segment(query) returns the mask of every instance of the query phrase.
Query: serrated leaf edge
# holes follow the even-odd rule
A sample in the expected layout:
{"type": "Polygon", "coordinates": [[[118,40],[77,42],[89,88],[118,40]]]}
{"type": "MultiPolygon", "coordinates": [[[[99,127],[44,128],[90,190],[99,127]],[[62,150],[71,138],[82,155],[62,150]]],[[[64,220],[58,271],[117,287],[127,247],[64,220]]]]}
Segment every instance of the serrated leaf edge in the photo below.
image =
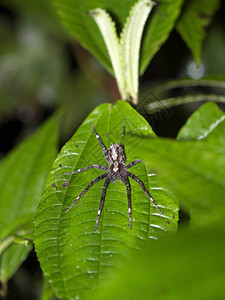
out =
{"type": "Polygon", "coordinates": [[[138,99],[138,89],[139,67],[139,61],[141,41],[142,36],[145,23],[152,8],[156,4],[150,0],[139,0],[132,8],[119,38],[116,32],[116,28],[115,23],[107,12],[103,9],[99,8],[89,11],[89,13],[94,19],[97,24],[105,42],[111,61],[118,86],[122,99],[130,101],[136,106],[138,99]]]}
{"type": "Polygon", "coordinates": [[[128,18],[127,19],[124,27],[120,37],[120,42],[124,59],[125,68],[124,71],[124,76],[126,79],[127,90],[132,97],[134,104],[137,104],[138,90],[139,65],[139,61],[141,41],[142,36],[145,23],[146,23],[148,16],[151,10],[155,3],[150,0],[141,0],[134,5],[131,10],[128,18]]]}
{"type": "Polygon", "coordinates": [[[89,13],[94,19],[97,24],[105,42],[111,61],[116,79],[120,93],[121,93],[122,99],[126,99],[126,93],[125,82],[123,74],[123,61],[122,57],[120,44],[118,36],[117,36],[115,23],[110,16],[105,10],[100,8],[96,8],[96,9],[89,11],[89,13]]]}

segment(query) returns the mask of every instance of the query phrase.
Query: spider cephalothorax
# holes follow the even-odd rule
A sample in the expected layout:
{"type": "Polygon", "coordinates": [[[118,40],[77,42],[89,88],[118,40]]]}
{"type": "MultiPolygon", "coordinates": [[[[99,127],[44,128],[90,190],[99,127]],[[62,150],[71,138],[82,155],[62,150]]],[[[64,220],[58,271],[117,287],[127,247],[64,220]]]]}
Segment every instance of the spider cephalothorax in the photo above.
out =
{"type": "MultiPolygon", "coordinates": [[[[106,148],[102,140],[98,134],[93,124],[92,123],[93,130],[99,142],[102,149],[104,155],[109,165],[109,167],[104,166],[96,164],[91,165],[87,167],[80,169],[70,173],[65,173],[65,175],[70,175],[78,173],[89,169],[94,168],[100,169],[105,171],[107,171],[91,181],[88,185],[80,194],[66,211],[67,213],[78,201],[91,187],[95,183],[99,181],[104,178],[106,178],[102,189],[102,193],[96,223],[95,232],[97,229],[104,203],[107,189],[110,182],[113,183],[117,180],[120,180],[122,184],[124,181],[127,191],[128,210],[129,218],[129,225],[132,230],[132,220],[131,197],[131,189],[129,179],[129,177],[138,183],[147,196],[159,212],[163,215],[162,211],[161,211],[140,179],[132,173],[127,170],[142,161],[137,159],[127,165],[126,164],[126,158],[125,151],[123,146],[117,143],[111,145],[109,149],[106,148]]],[[[122,136],[126,135],[125,134],[125,125],[124,123],[122,136]]]]}
{"type": "Polygon", "coordinates": [[[113,184],[117,179],[121,180],[121,183],[124,182],[124,178],[126,177],[126,172],[125,174],[124,170],[126,167],[126,158],[124,149],[122,145],[115,143],[117,144],[112,144],[112,145],[108,150],[108,160],[110,167],[109,166],[110,172],[110,180],[113,184]]]}

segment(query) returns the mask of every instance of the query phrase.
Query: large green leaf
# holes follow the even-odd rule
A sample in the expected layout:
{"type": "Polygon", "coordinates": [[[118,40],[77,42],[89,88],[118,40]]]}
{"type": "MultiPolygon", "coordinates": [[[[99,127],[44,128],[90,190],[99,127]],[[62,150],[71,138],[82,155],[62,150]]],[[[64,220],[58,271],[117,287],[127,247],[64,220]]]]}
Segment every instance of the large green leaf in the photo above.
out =
{"type": "Polygon", "coordinates": [[[197,112],[193,116],[181,132],[179,137],[192,139],[203,138],[196,141],[179,141],[168,139],[156,139],[152,140],[148,139],[144,141],[141,139],[137,147],[139,151],[143,151],[143,158],[147,164],[153,166],[159,173],[162,179],[176,195],[183,206],[190,209],[193,217],[193,223],[200,224],[202,223],[219,224],[224,221],[225,205],[224,206],[225,196],[225,141],[224,137],[225,131],[225,114],[220,111],[216,110],[214,105],[210,104],[202,108],[197,112]],[[196,119],[198,120],[199,128],[196,128],[196,119]],[[151,151],[151,156],[148,155],[151,151]]]}
{"type": "MultiPolygon", "coordinates": [[[[140,248],[148,237],[155,239],[162,233],[175,231],[177,227],[178,209],[176,202],[171,196],[168,191],[159,181],[153,169],[146,169],[144,162],[135,166],[130,170],[143,181],[157,203],[164,213],[163,217],[154,207],[136,182],[131,182],[132,195],[133,229],[129,229],[126,189],[124,185],[117,181],[108,188],[103,212],[97,232],[94,232],[103,181],[96,183],[92,187],[69,212],[65,213],[66,210],[88,183],[104,171],[93,169],[70,176],[64,174],[95,163],[107,165],[103,154],[91,126],[93,124],[108,148],[112,142],[121,142],[121,135],[124,121],[127,135],[138,133],[144,136],[155,136],[148,124],[129,104],[123,101],[119,101],[114,105],[104,104],[96,108],[88,117],[69,141],[62,149],[54,164],[46,182],[45,190],[35,218],[35,247],[44,273],[52,284],[57,296],[64,299],[74,299],[78,297],[82,299],[89,299],[91,293],[95,294],[98,286],[102,286],[103,282],[108,278],[108,273],[115,272],[128,255],[129,250],[140,248]]],[[[137,152],[136,141],[131,143],[126,137],[124,143],[128,163],[138,158],[142,158],[142,152],[137,152]]]]}
{"type": "Polygon", "coordinates": [[[145,300],[151,299],[166,300],[185,299],[183,300],[196,299],[200,300],[211,299],[225,299],[224,283],[225,271],[225,260],[224,251],[225,245],[224,232],[224,228],[217,231],[208,228],[204,231],[182,231],[180,234],[161,240],[154,244],[148,244],[143,251],[137,252],[118,275],[116,278],[112,278],[107,288],[102,290],[98,299],[119,300],[129,299],[134,300],[138,299],[145,300]]]}
{"type": "Polygon", "coordinates": [[[177,23],[176,28],[192,52],[195,59],[197,65],[199,66],[201,61],[201,54],[202,44],[206,35],[205,28],[210,23],[213,16],[217,10],[220,4],[220,0],[201,0],[203,1],[195,0],[186,1],[184,9],[182,14],[177,23]]]}
{"type": "MultiPolygon", "coordinates": [[[[134,0],[110,0],[106,1],[102,0],[85,0],[81,1],[77,0],[55,0],[56,7],[63,22],[69,30],[85,48],[89,50],[105,67],[108,70],[113,74],[111,63],[103,39],[97,26],[94,21],[87,13],[87,12],[96,8],[102,8],[108,11],[115,19],[120,30],[123,27],[130,10],[136,1],[134,0]]],[[[152,58],[168,37],[180,12],[181,6],[184,0],[179,0],[175,1],[171,0],[162,0],[156,12],[153,12],[150,22],[146,26],[145,35],[143,41],[143,47],[141,52],[140,65],[141,63],[140,70],[143,72],[152,58]]]]}
{"type": "Polygon", "coordinates": [[[51,118],[39,131],[23,142],[2,161],[0,165],[0,201],[1,205],[0,214],[0,280],[5,281],[14,273],[30,251],[32,245],[26,245],[24,241],[31,238],[32,230],[33,226],[32,222],[36,208],[40,200],[45,180],[55,156],[57,147],[57,122],[58,118],[51,118]]]}

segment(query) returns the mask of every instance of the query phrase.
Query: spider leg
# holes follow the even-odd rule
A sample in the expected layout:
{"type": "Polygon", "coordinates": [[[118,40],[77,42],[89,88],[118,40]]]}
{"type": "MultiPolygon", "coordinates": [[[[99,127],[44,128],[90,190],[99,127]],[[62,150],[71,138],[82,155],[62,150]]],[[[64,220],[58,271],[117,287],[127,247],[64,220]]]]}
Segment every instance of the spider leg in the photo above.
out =
{"type": "Polygon", "coordinates": [[[107,171],[108,169],[108,167],[96,164],[92,164],[94,165],[91,165],[87,167],[80,169],[77,170],[70,173],[65,173],[65,175],[71,175],[87,170],[93,168],[99,169],[107,171]]]}
{"type": "Polygon", "coordinates": [[[108,151],[101,138],[98,134],[93,124],[92,123],[92,127],[97,139],[98,139],[99,142],[102,149],[104,155],[107,161],[108,162],[109,162],[108,151]]]}
{"type": "Polygon", "coordinates": [[[130,229],[132,229],[132,214],[131,199],[131,190],[130,183],[128,178],[127,177],[124,181],[127,191],[127,197],[128,207],[129,221],[130,229]]]}
{"type": "Polygon", "coordinates": [[[105,201],[106,191],[110,182],[110,178],[108,176],[105,181],[102,189],[102,193],[99,207],[96,223],[95,231],[96,233],[99,222],[101,214],[104,204],[105,201]]]}
{"type": "Polygon", "coordinates": [[[93,186],[93,184],[99,181],[105,177],[106,177],[108,173],[104,173],[102,174],[91,181],[85,189],[77,196],[75,200],[65,212],[66,213],[72,208],[85,193],[93,186]]]}
{"type": "Polygon", "coordinates": [[[142,181],[136,176],[132,173],[131,172],[127,172],[127,175],[130,177],[139,184],[142,189],[146,195],[152,203],[161,214],[164,215],[162,211],[161,211],[156,203],[148,191],[145,187],[142,181]]]}
{"type": "Polygon", "coordinates": [[[127,169],[128,169],[141,162],[141,160],[139,159],[137,159],[127,165],[126,168],[127,169]]]}

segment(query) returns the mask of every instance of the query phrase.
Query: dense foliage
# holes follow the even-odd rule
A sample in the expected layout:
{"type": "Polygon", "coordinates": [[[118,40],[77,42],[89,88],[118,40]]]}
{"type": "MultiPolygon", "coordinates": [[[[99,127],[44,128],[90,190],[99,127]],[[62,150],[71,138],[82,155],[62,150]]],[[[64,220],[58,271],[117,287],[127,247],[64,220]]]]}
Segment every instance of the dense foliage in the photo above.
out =
{"type": "MultiPolygon", "coordinates": [[[[34,246],[43,274],[43,288],[38,287],[32,298],[50,299],[54,297],[61,299],[172,299],[178,298],[221,299],[225,294],[222,283],[224,276],[224,259],[225,167],[225,112],[216,103],[224,103],[224,77],[219,66],[219,72],[210,72],[204,77],[197,75],[202,66],[201,55],[207,27],[220,7],[220,0],[203,0],[200,5],[198,0],[184,1],[163,0],[153,8],[144,29],[141,46],[139,76],[146,71],[148,66],[165,42],[169,43],[171,32],[177,31],[190,50],[199,69],[191,67],[198,79],[185,77],[160,84],[153,82],[145,87],[147,94],[152,94],[154,99],[141,97],[141,84],[136,106],[132,105],[132,99],[119,100],[114,80],[94,63],[83,50],[74,50],[78,61],[90,79],[81,74],[66,74],[65,69],[65,51],[61,49],[63,43],[71,43],[74,38],[87,50],[113,75],[115,70],[99,29],[91,16],[87,12],[98,7],[107,10],[114,21],[116,34],[122,30],[124,24],[129,24],[128,14],[136,1],[56,0],[51,4],[41,0],[34,10],[34,1],[9,1],[9,11],[15,9],[21,12],[21,19],[28,19],[35,15],[40,26],[38,35],[31,38],[28,33],[23,41],[24,49],[5,55],[0,63],[0,83],[3,87],[1,94],[0,115],[4,118],[17,108],[25,123],[29,123],[30,108],[44,102],[47,108],[54,94],[58,102],[50,105],[64,112],[53,114],[37,131],[22,141],[0,162],[0,279],[2,283],[1,294],[5,297],[10,294],[7,285],[26,259],[34,246]],[[64,174],[95,163],[106,165],[105,159],[91,126],[93,123],[108,148],[113,143],[120,143],[123,123],[125,123],[126,133],[123,141],[128,163],[138,158],[142,160],[141,164],[133,167],[132,172],[141,179],[163,212],[163,216],[158,212],[135,182],[131,182],[133,219],[133,230],[129,229],[126,189],[119,181],[109,186],[98,230],[94,231],[103,182],[99,182],[92,187],[69,212],[64,212],[92,179],[101,174],[101,170],[90,170],[69,176],[64,174]],[[186,111],[185,103],[208,102],[199,107],[192,106],[192,113],[174,133],[172,127],[167,129],[167,138],[157,136],[148,120],[155,117],[160,123],[160,114],[170,113],[173,107],[181,105],[180,114],[186,111]],[[62,144],[72,134],[58,154],[59,127],[62,128],[62,144]],[[47,37],[47,31],[54,35],[57,42],[52,43],[47,37]],[[109,85],[99,92],[96,85],[109,85]],[[110,97],[114,98],[114,103],[97,104],[110,101],[110,97]],[[74,122],[78,128],[73,135],[74,122]],[[60,27],[60,20],[65,24],[65,28],[60,27]]],[[[12,42],[8,37],[5,41],[6,49],[12,42]]],[[[172,56],[176,57],[176,49],[174,45],[172,56]]]]}

